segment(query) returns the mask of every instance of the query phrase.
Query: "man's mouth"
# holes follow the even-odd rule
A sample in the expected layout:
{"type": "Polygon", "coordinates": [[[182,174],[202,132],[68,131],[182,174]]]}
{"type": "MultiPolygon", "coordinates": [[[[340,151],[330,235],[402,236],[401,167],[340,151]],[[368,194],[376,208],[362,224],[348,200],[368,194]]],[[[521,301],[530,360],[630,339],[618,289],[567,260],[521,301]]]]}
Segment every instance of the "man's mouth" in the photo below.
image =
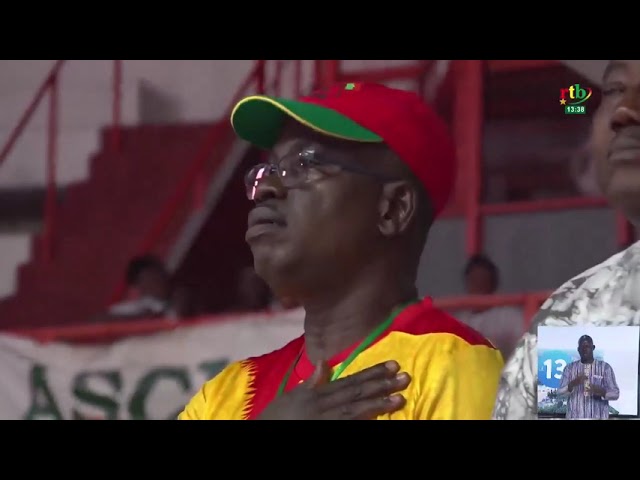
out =
{"type": "Polygon", "coordinates": [[[640,139],[626,135],[628,136],[623,136],[614,138],[610,146],[609,153],[609,161],[613,164],[626,164],[631,163],[635,164],[640,163],[640,139]]]}
{"type": "Polygon", "coordinates": [[[285,217],[276,210],[266,206],[257,206],[249,213],[248,220],[248,226],[245,238],[247,242],[261,236],[279,233],[286,225],[285,217]]]}
{"type": "Polygon", "coordinates": [[[619,149],[611,150],[609,156],[609,160],[612,164],[616,165],[625,164],[636,164],[640,163],[640,148],[626,148],[624,149],[619,149]]]}

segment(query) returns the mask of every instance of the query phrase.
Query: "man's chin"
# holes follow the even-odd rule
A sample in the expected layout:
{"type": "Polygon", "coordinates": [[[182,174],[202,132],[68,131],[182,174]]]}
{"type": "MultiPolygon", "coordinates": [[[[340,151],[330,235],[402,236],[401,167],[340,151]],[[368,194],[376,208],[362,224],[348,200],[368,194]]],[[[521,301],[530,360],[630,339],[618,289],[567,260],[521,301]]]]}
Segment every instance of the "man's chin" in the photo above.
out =
{"type": "Polygon", "coordinates": [[[251,249],[253,254],[254,264],[254,268],[256,272],[267,284],[276,295],[280,295],[282,290],[287,284],[291,283],[289,279],[292,277],[292,273],[291,262],[286,254],[279,249],[271,246],[271,248],[261,245],[253,245],[251,249]]]}
{"type": "Polygon", "coordinates": [[[289,249],[285,247],[282,243],[267,241],[260,241],[256,242],[248,243],[253,256],[256,270],[258,266],[257,264],[264,264],[265,266],[281,264],[286,262],[289,255],[289,249]]]}

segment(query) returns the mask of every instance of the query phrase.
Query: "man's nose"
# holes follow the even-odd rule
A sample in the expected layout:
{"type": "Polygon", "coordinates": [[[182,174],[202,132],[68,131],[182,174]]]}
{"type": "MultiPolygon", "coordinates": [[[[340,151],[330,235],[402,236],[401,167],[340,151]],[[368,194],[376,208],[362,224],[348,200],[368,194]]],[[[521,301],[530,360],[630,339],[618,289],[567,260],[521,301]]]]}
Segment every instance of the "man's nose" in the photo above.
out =
{"type": "Polygon", "coordinates": [[[616,108],[611,119],[611,126],[612,130],[616,131],[624,127],[632,125],[640,125],[640,92],[636,92],[635,90],[629,89],[625,94],[622,100],[616,108]]]}
{"type": "Polygon", "coordinates": [[[273,173],[265,177],[258,181],[254,191],[254,201],[258,203],[274,198],[283,198],[286,194],[286,190],[283,186],[277,174],[273,173]]]}

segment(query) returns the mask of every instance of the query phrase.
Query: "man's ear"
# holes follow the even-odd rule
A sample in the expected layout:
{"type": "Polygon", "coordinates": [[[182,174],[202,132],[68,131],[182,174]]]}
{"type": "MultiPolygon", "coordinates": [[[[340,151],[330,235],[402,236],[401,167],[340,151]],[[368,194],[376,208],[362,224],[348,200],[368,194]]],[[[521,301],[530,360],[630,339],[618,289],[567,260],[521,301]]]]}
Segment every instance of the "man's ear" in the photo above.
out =
{"type": "Polygon", "coordinates": [[[379,220],[378,227],[382,235],[390,237],[403,233],[410,225],[417,211],[418,196],[415,187],[408,181],[402,180],[400,181],[388,182],[383,185],[382,193],[379,206],[379,220]]]}

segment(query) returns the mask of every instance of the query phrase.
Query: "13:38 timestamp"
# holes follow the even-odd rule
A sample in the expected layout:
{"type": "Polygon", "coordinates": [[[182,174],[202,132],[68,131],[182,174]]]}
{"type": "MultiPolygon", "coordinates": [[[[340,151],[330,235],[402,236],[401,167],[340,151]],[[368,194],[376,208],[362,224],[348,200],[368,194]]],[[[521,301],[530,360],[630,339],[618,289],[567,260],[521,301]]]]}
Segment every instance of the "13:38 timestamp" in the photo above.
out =
{"type": "Polygon", "coordinates": [[[566,105],[565,108],[565,114],[584,114],[586,113],[586,109],[584,105],[566,105]]]}

